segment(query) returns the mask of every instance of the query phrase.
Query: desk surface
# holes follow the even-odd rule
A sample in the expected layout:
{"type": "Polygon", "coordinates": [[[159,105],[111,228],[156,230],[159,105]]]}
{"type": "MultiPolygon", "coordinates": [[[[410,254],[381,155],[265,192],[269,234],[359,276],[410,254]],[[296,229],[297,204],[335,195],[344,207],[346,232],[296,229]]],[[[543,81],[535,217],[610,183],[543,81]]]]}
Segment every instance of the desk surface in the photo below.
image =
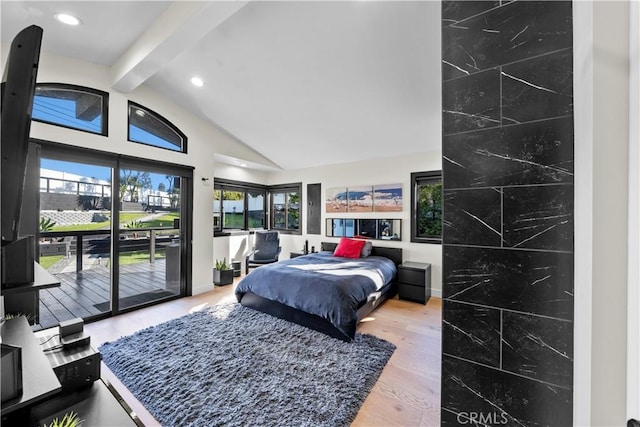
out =
{"type": "Polygon", "coordinates": [[[51,396],[61,390],[61,385],[56,375],[33,333],[25,317],[21,316],[4,322],[0,328],[0,332],[3,343],[19,346],[22,350],[22,368],[23,394],[19,397],[2,403],[1,414],[5,415],[51,396]]]}
{"type": "Polygon", "coordinates": [[[60,281],[39,264],[34,262],[34,282],[20,285],[13,285],[12,287],[2,288],[1,294],[4,295],[18,293],[37,290],[47,288],[60,286],[60,281]]]}
{"type": "Polygon", "coordinates": [[[52,399],[36,406],[31,413],[31,425],[48,425],[56,418],[62,418],[65,414],[73,411],[84,421],[82,425],[94,427],[130,427],[143,426],[143,424],[125,403],[115,389],[101,380],[97,380],[91,386],[52,399]]]}

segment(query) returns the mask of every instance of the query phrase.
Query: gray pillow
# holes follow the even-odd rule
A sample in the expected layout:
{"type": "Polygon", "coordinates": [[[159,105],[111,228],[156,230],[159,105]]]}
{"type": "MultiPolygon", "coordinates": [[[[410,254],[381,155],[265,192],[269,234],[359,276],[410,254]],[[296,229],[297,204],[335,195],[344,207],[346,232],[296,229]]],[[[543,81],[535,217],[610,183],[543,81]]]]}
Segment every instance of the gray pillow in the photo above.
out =
{"type": "Polygon", "coordinates": [[[370,256],[372,251],[372,243],[369,241],[365,241],[365,243],[361,250],[360,258],[361,257],[362,258],[370,256]]]}

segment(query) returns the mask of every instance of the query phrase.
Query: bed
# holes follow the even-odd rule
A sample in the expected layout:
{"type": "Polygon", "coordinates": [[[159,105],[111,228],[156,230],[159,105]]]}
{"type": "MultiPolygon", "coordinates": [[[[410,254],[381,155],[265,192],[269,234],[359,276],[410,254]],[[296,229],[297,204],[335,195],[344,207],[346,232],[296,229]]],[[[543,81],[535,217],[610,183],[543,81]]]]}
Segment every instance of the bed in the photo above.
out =
{"type": "Polygon", "coordinates": [[[338,243],[323,242],[319,253],[309,254],[267,265],[257,268],[243,278],[238,284],[235,291],[238,301],[243,305],[304,326],[316,330],[343,341],[350,341],[355,337],[356,324],[387,299],[394,296],[397,291],[396,277],[398,265],[402,263],[402,248],[372,247],[370,256],[363,258],[345,258],[332,256],[338,243]]]}

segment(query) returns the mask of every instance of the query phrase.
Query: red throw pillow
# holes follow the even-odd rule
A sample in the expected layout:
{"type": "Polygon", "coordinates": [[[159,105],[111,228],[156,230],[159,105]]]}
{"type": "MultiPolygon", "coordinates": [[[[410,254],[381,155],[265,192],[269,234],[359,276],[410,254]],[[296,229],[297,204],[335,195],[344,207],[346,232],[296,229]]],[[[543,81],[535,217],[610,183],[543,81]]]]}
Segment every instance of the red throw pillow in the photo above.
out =
{"type": "Polygon", "coordinates": [[[343,237],[340,241],[334,252],[333,256],[340,257],[355,258],[359,258],[361,253],[362,248],[366,242],[363,240],[355,240],[343,237]]]}

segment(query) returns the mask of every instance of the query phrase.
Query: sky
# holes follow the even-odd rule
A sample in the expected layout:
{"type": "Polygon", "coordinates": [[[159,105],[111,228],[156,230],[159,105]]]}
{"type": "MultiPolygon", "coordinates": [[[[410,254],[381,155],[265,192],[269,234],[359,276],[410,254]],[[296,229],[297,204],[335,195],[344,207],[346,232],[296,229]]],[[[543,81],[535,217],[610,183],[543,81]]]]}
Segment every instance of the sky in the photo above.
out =
{"type": "MultiPolygon", "coordinates": [[[[75,117],[75,100],[41,96],[35,95],[32,115],[34,119],[53,123],[94,133],[100,133],[102,124],[102,114],[100,114],[91,122],[84,120],[75,117]]],[[[110,168],[101,166],[48,159],[43,158],[41,162],[41,168],[78,175],[89,178],[95,178],[106,181],[110,180],[110,168]]],[[[176,146],[135,126],[129,126],[129,139],[137,141],[144,141],[149,144],[164,148],[176,150],[176,146]]],[[[165,175],[150,173],[153,189],[157,190],[159,184],[163,182],[167,189],[170,184],[165,175]]]]}
{"type": "MultiPolygon", "coordinates": [[[[92,165],[79,163],[42,158],[40,167],[44,169],[48,169],[83,176],[89,178],[95,178],[106,181],[110,180],[110,168],[102,166],[92,165]]],[[[150,173],[153,189],[157,191],[159,183],[164,183],[166,189],[169,189],[169,182],[164,174],[150,173]]]]}
{"type": "MultiPolygon", "coordinates": [[[[72,99],[65,99],[53,97],[56,95],[47,96],[38,95],[37,88],[34,100],[32,114],[33,119],[63,125],[63,126],[100,134],[102,126],[102,113],[98,114],[92,121],[85,120],[76,117],[76,100],[72,99]]],[[[129,125],[129,134],[128,136],[130,140],[176,151],[180,151],[180,147],[143,129],[133,125],[129,125]]],[[[65,92],[71,92],[60,88],[56,93],[62,97],[65,92]]]]}

